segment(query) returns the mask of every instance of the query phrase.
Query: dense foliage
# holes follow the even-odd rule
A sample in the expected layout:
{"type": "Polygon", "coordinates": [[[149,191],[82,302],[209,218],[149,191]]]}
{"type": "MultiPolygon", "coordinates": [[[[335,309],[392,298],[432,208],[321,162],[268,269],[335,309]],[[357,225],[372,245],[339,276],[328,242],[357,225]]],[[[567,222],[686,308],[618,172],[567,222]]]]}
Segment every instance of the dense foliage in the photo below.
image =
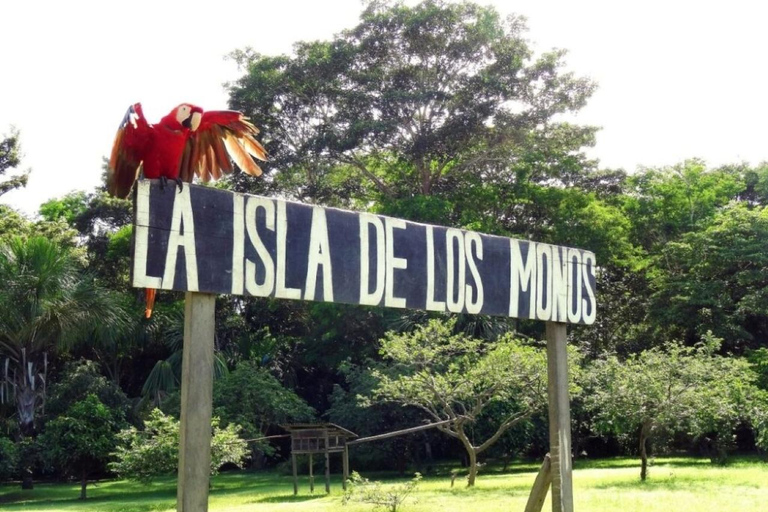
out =
{"type": "MultiPolygon", "coordinates": [[[[265,56],[246,49],[234,53],[244,74],[230,85],[230,107],[244,111],[260,128],[271,157],[260,180],[236,173],[219,186],[496,234],[590,249],[598,256],[597,323],[569,329],[573,374],[586,390],[574,402],[574,445],[608,454],[658,452],[664,445],[648,442],[668,430],[672,448],[692,450],[708,443],[716,460],[733,449],[768,449],[768,164],[710,167],[696,159],[632,172],[603,168],[583,152],[594,143],[597,129],[563,121],[587,102],[596,85],[566,69],[564,50],[535,54],[521,16],[502,17],[492,8],[474,4],[427,0],[416,5],[379,1],[366,3],[359,23],[328,41],[298,42],[290,55],[265,56]]],[[[373,435],[448,419],[441,431],[423,431],[355,448],[352,463],[406,471],[410,463],[426,473],[438,458],[462,459],[474,475],[480,457],[541,454],[547,451],[546,416],[541,415],[544,359],[539,347],[544,326],[529,321],[396,311],[345,305],[224,296],[217,298],[215,412],[221,420],[222,446],[239,447],[229,460],[239,464],[248,451],[254,466],[277,464],[287,453],[283,441],[262,438],[282,433],[281,423],[330,420],[361,435],[373,435]],[[259,439],[246,446],[236,439],[259,439]]],[[[182,295],[161,292],[152,320],[142,319],[141,295],[130,286],[131,202],[109,197],[100,189],[73,193],[44,203],[35,221],[0,205],[0,478],[20,478],[28,488],[36,475],[108,474],[104,461],[71,438],[81,417],[81,438],[106,447],[112,427],[127,420],[113,472],[143,480],[175,470],[178,388],[182,343],[182,295]]],[[[23,183],[17,133],[0,140],[0,194],[23,183]]]]}
{"type": "Polygon", "coordinates": [[[546,377],[547,371],[546,355],[543,350],[527,346],[510,336],[504,336],[488,347],[483,341],[452,332],[455,323],[432,320],[427,325],[418,327],[414,331],[402,334],[390,332],[381,342],[381,353],[387,368],[373,370],[373,377],[379,381],[372,394],[375,400],[398,403],[420,409],[431,423],[450,421],[436,427],[442,432],[459,440],[467,452],[469,463],[468,486],[474,486],[477,473],[477,456],[490,448],[507,430],[526,419],[546,405],[547,391],[546,377]],[[488,438],[478,438],[470,430],[488,408],[499,402],[509,406],[508,411],[494,422],[494,428],[488,438]]]}
{"type": "MultiPolygon", "coordinates": [[[[116,461],[109,465],[113,471],[122,477],[148,483],[159,476],[176,474],[178,467],[179,439],[179,421],[162,413],[159,409],[153,409],[146,420],[143,429],[130,427],[118,433],[119,443],[114,454],[116,461]]],[[[212,423],[213,432],[211,444],[211,474],[217,474],[221,467],[228,464],[242,466],[248,453],[247,444],[239,435],[240,428],[232,423],[225,428],[220,428],[218,418],[214,418],[212,423]]]]}
{"type": "Polygon", "coordinates": [[[39,440],[44,452],[44,456],[48,463],[63,467],[67,473],[79,476],[81,484],[81,499],[86,499],[86,492],[88,477],[91,472],[102,469],[117,444],[116,434],[123,420],[119,410],[110,409],[91,393],[84,399],[76,402],[59,415],[47,423],[45,431],[39,440]]]}
{"type": "Polygon", "coordinates": [[[753,386],[755,376],[744,359],[730,358],[715,355],[723,341],[706,332],[702,342],[691,348],[672,343],[644,351],[620,361],[615,355],[594,361],[590,366],[590,372],[586,379],[587,391],[584,398],[592,412],[598,431],[623,435],[639,433],[639,451],[641,458],[641,479],[646,480],[648,459],[647,442],[660,432],[686,432],[697,437],[709,434],[713,459],[723,462],[732,443],[733,431],[740,421],[750,421],[750,406],[758,390],[753,386]]]}

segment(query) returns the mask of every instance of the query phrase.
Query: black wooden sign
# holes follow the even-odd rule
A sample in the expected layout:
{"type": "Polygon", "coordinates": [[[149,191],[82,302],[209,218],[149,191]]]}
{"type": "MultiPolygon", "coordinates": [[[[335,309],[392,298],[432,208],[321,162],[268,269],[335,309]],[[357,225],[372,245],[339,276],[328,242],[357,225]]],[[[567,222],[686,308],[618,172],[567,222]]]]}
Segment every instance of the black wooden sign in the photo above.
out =
{"type": "Polygon", "coordinates": [[[182,191],[169,186],[162,190],[158,182],[139,180],[136,189],[132,280],[135,287],[321,301],[460,313],[496,315],[569,323],[592,324],[595,319],[595,255],[590,251],[480,234],[465,230],[420,224],[383,216],[339,210],[185,184],[182,191]]]}

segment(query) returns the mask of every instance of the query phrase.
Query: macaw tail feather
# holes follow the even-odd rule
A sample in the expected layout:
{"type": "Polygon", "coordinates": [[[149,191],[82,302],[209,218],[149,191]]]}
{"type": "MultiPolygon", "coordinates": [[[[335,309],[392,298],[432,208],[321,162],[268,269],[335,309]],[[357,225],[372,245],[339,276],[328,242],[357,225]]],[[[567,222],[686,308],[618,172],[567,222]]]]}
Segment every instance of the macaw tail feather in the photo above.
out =
{"type": "Polygon", "coordinates": [[[145,290],[146,297],[146,301],[145,318],[149,319],[152,314],[154,306],[156,294],[156,289],[149,289],[149,288],[145,290]]]}

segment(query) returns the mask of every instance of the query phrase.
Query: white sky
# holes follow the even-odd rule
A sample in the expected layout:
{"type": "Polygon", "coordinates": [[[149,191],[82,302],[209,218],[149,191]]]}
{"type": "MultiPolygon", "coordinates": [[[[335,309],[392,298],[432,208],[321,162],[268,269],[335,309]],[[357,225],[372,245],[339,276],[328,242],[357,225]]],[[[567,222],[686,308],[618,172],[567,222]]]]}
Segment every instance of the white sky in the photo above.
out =
{"type": "MultiPolygon", "coordinates": [[[[259,1],[224,0],[217,2],[146,0],[84,2],[80,0],[56,1],[14,0],[3,2],[0,35],[0,134],[7,133],[11,124],[21,130],[24,158],[21,167],[34,169],[26,189],[5,194],[0,200],[33,215],[42,202],[73,190],[94,188],[100,180],[102,157],[108,155],[117,125],[129,104],[140,100],[151,123],[158,120],[177,104],[189,101],[211,110],[227,108],[227,96],[221,84],[240,76],[235,64],[222,58],[230,51],[249,46],[266,55],[289,53],[295,41],[325,39],[357,23],[362,6],[359,0],[299,0],[259,1]]],[[[482,4],[492,3],[504,14],[515,12],[528,16],[529,38],[539,52],[555,47],[569,49],[568,69],[597,81],[600,87],[576,121],[601,126],[596,147],[591,153],[605,168],[670,165],[692,157],[702,157],[711,165],[746,161],[752,164],[768,159],[768,62],[768,2],[740,0],[718,1],[478,0],[482,4]]]]}

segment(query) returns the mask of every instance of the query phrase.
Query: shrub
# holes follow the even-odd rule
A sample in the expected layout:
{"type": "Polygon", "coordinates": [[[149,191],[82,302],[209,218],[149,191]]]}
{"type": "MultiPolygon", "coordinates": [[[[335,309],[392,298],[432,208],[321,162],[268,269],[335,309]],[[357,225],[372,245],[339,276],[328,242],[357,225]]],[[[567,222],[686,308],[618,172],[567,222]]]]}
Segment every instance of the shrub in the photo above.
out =
{"type": "MultiPolygon", "coordinates": [[[[109,466],[121,477],[139,481],[148,485],[156,476],[176,474],[178,467],[179,441],[179,422],[172,417],[164,414],[158,409],[154,409],[146,421],[144,430],[139,430],[133,427],[123,430],[119,435],[121,443],[114,455],[118,460],[109,466]]],[[[213,435],[211,445],[211,474],[216,474],[221,467],[226,464],[242,465],[248,453],[246,442],[239,437],[240,426],[232,424],[223,429],[219,427],[219,418],[212,418],[213,435]]]]}
{"type": "Polygon", "coordinates": [[[357,472],[353,471],[351,477],[348,481],[348,486],[341,501],[345,505],[351,501],[374,504],[374,510],[385,510],[389,512],[397,512],[398,507],[414,492],[422,477],[421,473],[416,472],[412,480],[398,485],[392,485],[384,486],[381,482],[375,481],[371,481],[366,478],[361,477],[357,472]]]}
{"type": "Polygon", "coordinates": [[[15,443],[11,439],[5,438],[0,438],[0,481],[8,480],[14,477],[16,474],[18,463],[18,449],[15,443]]]}

